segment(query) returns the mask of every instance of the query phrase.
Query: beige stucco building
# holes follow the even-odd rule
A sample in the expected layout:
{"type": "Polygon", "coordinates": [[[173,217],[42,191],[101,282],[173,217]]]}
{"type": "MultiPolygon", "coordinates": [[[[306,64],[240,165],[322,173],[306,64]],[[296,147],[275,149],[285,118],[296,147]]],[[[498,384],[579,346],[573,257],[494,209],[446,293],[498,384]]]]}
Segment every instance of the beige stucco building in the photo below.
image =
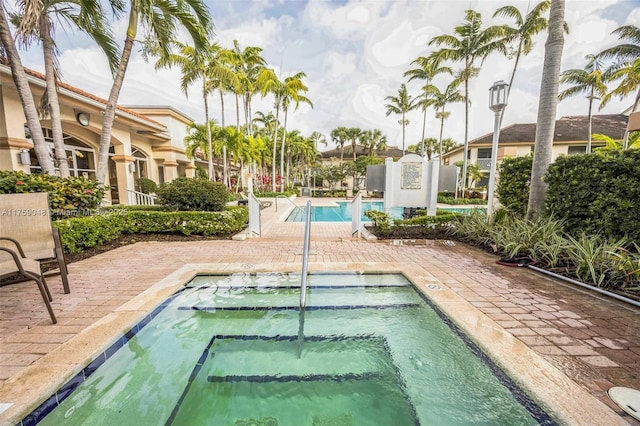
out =
{"type": "MultiPolygon", "coordinates": [[[[561,155],[572,155],[586,152],[587,142],[588,116],[567,116],[556,120],[552,153],[552,160],[561,155]]],[[[526,156],[532,153],[535,145],[536,123],[525,123],[523,124],[514,124],[501,129],[499,137],[497,157],[498,165],[506,157],[526,156]]],[[[476,186],[486,186],[490,170],[493,133],[489,133],[469,142],[468,160],[470,164],[478,164],[485,176],[476,186]]],[[[592,134],[602,134],[617,140],[623,139],[629,119],[628,114],[595,115],[592,118],[592,134]]],[[[443,157],[443,164],[453,164],[464,159],[464,146],[459,146],[445,153],[443,157]]],[[[602,141],[592,140],[592,149],[605,145],[602,141]]]]}
{"type": "MultiPolygon", "coordinates": [[[[187,134],[186,126],[193,120],[170,106],[138,106],[124,107],[118,106],[112,132],[107,176],[105,182],[112,189],[105,197],[114,204],[133,204],[137,178],[145,177],[160,183],[167,182],[181,176],[194,177],[196,168],[192,159],[186,158],[183,140],[187,134]]],[[[59,99],[63,132],[67,157],[72,175],[95,178],[95,173],[103,113],[106,104],[105,100],[67,84],[59,83],[59,99]]],[[[33,147],[20,100],[8,66],[0,63],[0,170],[21,170],[28,173],[37,173],[40,169],[33,147]],[[25,157],[21,152],[29,152],[29,162],[25,157]]],[[[45,89],[44,75],[26,69],[30,86],[37,103],[45,89]]],[[[45,118],[40,121],[46,137],[53,153],[50,120],[45,118]]]]}

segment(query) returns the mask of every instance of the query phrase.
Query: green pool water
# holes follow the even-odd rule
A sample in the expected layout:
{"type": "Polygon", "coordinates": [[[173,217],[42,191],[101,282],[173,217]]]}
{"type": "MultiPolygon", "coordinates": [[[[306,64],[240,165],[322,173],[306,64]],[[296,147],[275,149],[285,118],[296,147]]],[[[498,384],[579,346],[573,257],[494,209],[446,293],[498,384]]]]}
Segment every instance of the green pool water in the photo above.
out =
{"type": "Polygon", "coordinates": [[[195,278],[140,330],[134,329],[120,349],[106,352],[101,367],[79,379],[74,391],[39,423],[46,425],[462,425],[470,424],[511,425],[555,424],[549,417],[490,362],[455,327],[445,321],[401,274],[322,274],[310,276],[306,310],[299,310],[299,274],[235,274],[227,276],[203,276],[195,278]]]}

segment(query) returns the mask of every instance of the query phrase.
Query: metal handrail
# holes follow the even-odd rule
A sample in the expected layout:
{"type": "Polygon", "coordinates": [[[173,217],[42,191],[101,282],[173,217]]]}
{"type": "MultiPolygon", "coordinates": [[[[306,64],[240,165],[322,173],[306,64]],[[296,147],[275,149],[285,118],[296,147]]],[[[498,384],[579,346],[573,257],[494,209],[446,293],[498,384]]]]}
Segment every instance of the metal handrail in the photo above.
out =
{"type": "Polygon", "coordinates": [[[302,272],[301,284],[300,307],[303,308],[306,306],[307,275],[308,267],[308,258],[309,252],[310,234],[311,212],[311,201],[307,201],[306,208],[305,232],[304,239],[303,259],[302,272]]]}
{"type": "Polygon", "coordinates": [[[278,195],[275,197],[276,211],[277,213],[278,209],[278,198],[282,198],[287,200],[288,201],[296,207],[297,207],[297,204],[292,201],[288,196],[284,195],[278,195]]]}

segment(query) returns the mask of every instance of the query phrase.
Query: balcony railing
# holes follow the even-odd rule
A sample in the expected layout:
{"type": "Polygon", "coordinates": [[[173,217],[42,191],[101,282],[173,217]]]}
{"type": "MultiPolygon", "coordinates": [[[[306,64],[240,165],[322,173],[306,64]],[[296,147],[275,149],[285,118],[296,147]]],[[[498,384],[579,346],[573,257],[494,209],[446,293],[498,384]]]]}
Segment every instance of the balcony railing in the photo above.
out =
{"type": "Polygon", "coordinates": [[[155,203],[156,196],[147,194],[140,192],[131,190],[127,190],[128,198],[128,205],[148,205],[152,206],[156,204],[155,203]]]}
{"type": "Polygon", "coordinates": [[[486,171],[490,170],[491,164],[491,159],[489,158],[480,158],[476,161],[478,165],[480,170],[485,171],[486,171]]]}

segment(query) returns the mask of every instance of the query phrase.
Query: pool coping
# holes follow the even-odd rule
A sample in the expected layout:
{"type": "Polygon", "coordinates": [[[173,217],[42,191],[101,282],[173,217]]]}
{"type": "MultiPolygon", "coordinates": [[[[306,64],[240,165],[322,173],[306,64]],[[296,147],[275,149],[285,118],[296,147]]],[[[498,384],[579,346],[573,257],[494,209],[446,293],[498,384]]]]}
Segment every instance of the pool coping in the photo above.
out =
{"type": "MultiPolygon", "coordinates": [[[[400,272],[471,338],[493,360],[504,369],[515,382],[529,392],[533,399],[562,422],[569,424],[590,424],[629,425],[618,414],[577,384],[471,304],[420,266],[397,263],[373,263],[336,262],[332,263],[309,263],[309,272],[400,272]]],[[[21,420],[136,324],[197,274],[225,274],[243,272],[300,272],[300,265],[296,263],[264,264],[229,263],[225,264],[186,264],[168,275],[146,290],[85,329],[66,343],[45,356],[0,386],[0,403],[12,403],[7,409],[0,413],[0,424],[19,424],[21,420]]]]}

